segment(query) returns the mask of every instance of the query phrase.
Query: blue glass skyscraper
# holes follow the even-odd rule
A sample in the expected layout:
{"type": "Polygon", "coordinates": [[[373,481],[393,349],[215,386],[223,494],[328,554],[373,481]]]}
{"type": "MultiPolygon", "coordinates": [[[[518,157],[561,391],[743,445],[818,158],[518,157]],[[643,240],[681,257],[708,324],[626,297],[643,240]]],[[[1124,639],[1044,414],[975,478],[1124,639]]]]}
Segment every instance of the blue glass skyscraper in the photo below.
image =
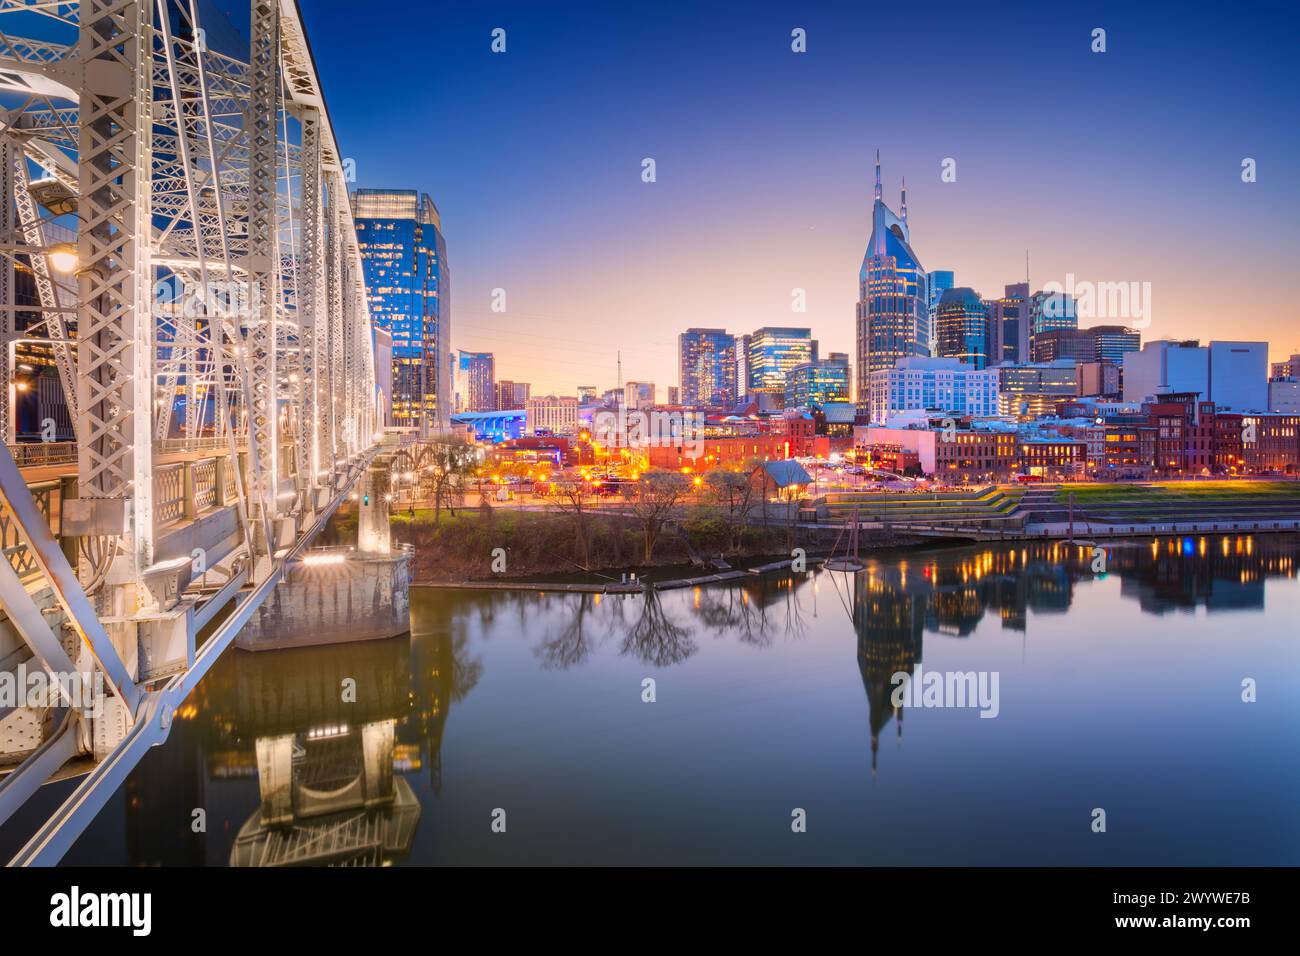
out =
{"type": "Polygon", "coordinates": [[[392,332],[393,379],[392,411],[394,425],[419,426],[424,422],[439,430],[447,428],[452,408],[450,312],[450,274],[438,210],[427,194],[401,189],[357,189],[352,196],[358,240],[365,273],[367,302],[375,324],[392,332]]]}
{"type": "MultiPolygon", "coordinates": [[[[872,234],[859,274],[860,297],[857,308],[857,345],[860,382],[867,382],[872,371],[893,368],[900,358],[929,355],[928,277],[910,243],[910,233],[907,222],[906,191],[904,183],[899,215],[895,214],[883,201],[879,156],[877,152],[872,234]]],[[[859,414],[866,415],[866,396],[858,394],[859,414]]]]}

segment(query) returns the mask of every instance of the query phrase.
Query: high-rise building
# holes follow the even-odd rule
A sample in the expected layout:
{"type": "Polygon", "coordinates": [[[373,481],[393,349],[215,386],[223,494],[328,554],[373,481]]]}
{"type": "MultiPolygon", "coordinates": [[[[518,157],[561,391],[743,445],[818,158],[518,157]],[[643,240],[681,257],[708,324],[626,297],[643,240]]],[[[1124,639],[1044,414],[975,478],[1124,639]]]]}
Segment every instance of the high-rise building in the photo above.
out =
{"type": "Polygon", "coordinates": [[[812,337],[810,328],[766,327],[757,330],[749,337],[748,366],[749,382],[745,393],[785,393],[786,373],[795,366],[818,360],[817,343],[812,337]]]}
{"type": "Polygon", "coordinates": [[[1094,358],[1098,361],[1107,361],[1122,365],[1124,355],[1141,349],[1141,334],[1138,330],[1116,325],[1101,325],[1091,327],[1087,330],[1093,337],[1095,344],[1094,358]]]}
{"type": "Polygon", "coordinates": [[[1096,356],[1096,339],[1090,330],[1068,329],[1052,329],[1041,332],[1034,336],[1031,352],[1033,362],[1050,362],[1062,359],[1069,359],[1080,362],[1094,360],[1096,356]]]}
{"type": "Polygon", "coordinates": [[[883,424],[890,417],[907,411],[933,410],[956,415],[991,416],[998,414],[998,394],[999,374],[997,369],[976,369],[953,358],[933,357],[915,357],[899,360],[894,368],[872,371],[859,391],[860,397],[865,394],[868,406],[867,417],[871,423],[883,424]]]}
{"type": "Polygon", "coordinates": [[[489,352],[473,352],[458,350],[456,354],[455,393],[455,411],[460,412],[470,412],[493,411],[497,409],[495,382],[495,367],[494,354],[489,352]]]}
{"type": "Polygon", "coordinates": [[[448,428],[453,405],[450,292],[450,274],[438,210],[428,195],[410,189],[357,189],[352,195],[353,211],[363,267],[369,311],[375,324],[392,334],[392,421],[399,426],[427,425],[440,430],[448,428]]]}
{"type": "Polygon", "coordinates": [[[795,366],[786,373],[786,379],[784,403],[786,408],[809,407],[823,408],[829,404],[849,403],[852,399],[851,379],[848,353],[833,352],[824,359],[795,366]]]}
{"type": "Polygon", "coordinates": [[[523,409],[527,400],[530,396],[530,384],[526,383],[507,380],[501,380],[496,383],[496,410],[502,411],[523,409]]]}
{"type": "Polygon", "coordinates": [[[751,390],[750,377],[749,350],[751,342],[751,337],[748,333],[735,336],[735,377],[738,396],[748,395],[751,390]]]}
{"type": "MultiPolygon", "coordinates": [[[[681,404],[681,396],[680,387],[671,385],[667,387],[667,404],[671,406],[677,406],[681,404]]],[[[732,363],[728,359],[728,365],[732,363]]]]}
{"type": "MultiPolygon", "coordinates": [[[[857,307],[857,363],[861,380],[868,381],[872,372],[892,369],[899,359],[929,355],[928,278],[910,244],[910,233],[907,221],[906,192],[904,183],[899,214],[895,214],[883,201],[880,160],[877,152],[872,233],[859,275],[859,299],[857,307]]],[[[859,394],[859,411],[866,414],[868,402],[859,394]]]]}
{"type": "Polygon", "coordinates": [[[735,357],[736,337],[722,329],[691,328],[679,334],[679,375],[682,401],[688,406],[731,405],[738,400],[735,357]]]}
{"type": "Polygon", "coordinates": [[[1028,282],[1005,285],[1003,297],[987,302],[989,317],[989,339],[988,364],[1028,361],[1030,356],[1028,308],[1029,290],[1028,282]]]}
{"type": "Polygon", "coordinates": [[[943,293],[955,286],[954,272],[949,270],[935,270],[927,273],[927,345],[931,354],[936,354],[937,318],[937,308],[943,293]]]}
{"type": "Polygon", "coordinates": [[[1036,338],[1042,333],[1059,330],[1073,330],[1078,328],[1077,301],[1072,295],[1064,292],[1051,292],[1039,291],[1030,296],[1028,302],[1029,332],[1029,349],[1032,357],[1036,338]]]}
{"type": "Polygon", "coordinates": [[[989,342],[988,327],[988,315],[985,304],[970,287],[957,287],[945,291],[940,298],[936,312],[936,329],[937,357],[954,358],[975,369],[983,369],[989,364],[986,350],[989,342]]]}
{"type": "Polygon", "coordinates": [[[579,401],[583,404],[592,404],[597,401],[598,391],[597,387],[593,385],[578,386],[577,390],[579,401]]]}

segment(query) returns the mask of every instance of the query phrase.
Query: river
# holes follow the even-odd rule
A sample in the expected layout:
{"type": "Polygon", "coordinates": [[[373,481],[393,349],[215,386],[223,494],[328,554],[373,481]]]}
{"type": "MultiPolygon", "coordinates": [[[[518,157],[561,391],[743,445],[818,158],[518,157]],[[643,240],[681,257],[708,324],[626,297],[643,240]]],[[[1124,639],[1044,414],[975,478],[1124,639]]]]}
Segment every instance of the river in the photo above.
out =
{"type": "MultiPolygon", "coordinates": [[[[79,864],[207,865],[344,862],[367,864],[994,864],[1200,865],[1300,863],[1300,586],[1294,535],[1145,540],[1111,545],[1100,572],[1091,548],[1049,542],[936,549],[877,556],[857,575],[823,571],[637,596],[415,589],[410,637],[337,647],[258,653],[228,651],[179,713],[169,741],[149,754],[64,859],[79,864]],[[986,698],[924,700],[924,674],[969,674],[986,698]],[[896,708],[891,698],[896,673],[913,674],[917,695],[896,708]]],[[[70,791],[64,782],[48,786],[0,836],[0,851],[14,852],[16,830],[70,791]]]]}

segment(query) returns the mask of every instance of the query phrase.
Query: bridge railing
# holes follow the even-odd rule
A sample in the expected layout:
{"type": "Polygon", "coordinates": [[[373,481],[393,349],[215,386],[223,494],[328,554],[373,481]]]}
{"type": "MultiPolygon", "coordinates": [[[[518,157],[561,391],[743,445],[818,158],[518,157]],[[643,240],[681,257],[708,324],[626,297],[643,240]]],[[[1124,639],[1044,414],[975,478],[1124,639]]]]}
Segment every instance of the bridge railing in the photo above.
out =
{"type": "MultiPolygon", "coordinates": [[[[42,573],[34,558],[22,540],[12,515],[7,508],[0,508],[0,549],[24,585],[40,577],[42,573]]],[[[31,484],[29,488],[37,508],[49,523],[51,530],[57,537],[61,535],[64,485],[59,479],[31,484]]]]}
{"type": "Polygon", "coordinates": [[[227,455],[199,459],[159,466],[154,472],[154,508],[155,526],[160,528],[179,521],[190,520],[211,509],[224,506],[235,498],[236,493],[235,474],[227,455]]]}
{"type": "Polygon", "coordinates": [[[19,468],[61,464],[75,464],[77,460],[77,444],[73,442],[19,442],[7,444],[8,450],[19,468]]]}

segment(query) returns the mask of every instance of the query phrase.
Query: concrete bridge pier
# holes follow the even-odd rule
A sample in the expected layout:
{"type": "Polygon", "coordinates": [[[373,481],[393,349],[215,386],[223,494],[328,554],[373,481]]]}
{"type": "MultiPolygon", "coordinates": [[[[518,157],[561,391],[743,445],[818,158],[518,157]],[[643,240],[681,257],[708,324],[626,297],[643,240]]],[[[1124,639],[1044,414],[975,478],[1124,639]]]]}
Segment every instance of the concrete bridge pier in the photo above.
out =
{"type": "Polygon", "coordinates": [[[358,536],[356,548],[310,549],[289,565],[280,584],[236,639],[236,645],[248,651],[343,643],[391,637],[409,632],[410,548],[393,549],[389,521],[390,513],[388,468],[383,464],[372,465],[358,483],[358,536]]]}

